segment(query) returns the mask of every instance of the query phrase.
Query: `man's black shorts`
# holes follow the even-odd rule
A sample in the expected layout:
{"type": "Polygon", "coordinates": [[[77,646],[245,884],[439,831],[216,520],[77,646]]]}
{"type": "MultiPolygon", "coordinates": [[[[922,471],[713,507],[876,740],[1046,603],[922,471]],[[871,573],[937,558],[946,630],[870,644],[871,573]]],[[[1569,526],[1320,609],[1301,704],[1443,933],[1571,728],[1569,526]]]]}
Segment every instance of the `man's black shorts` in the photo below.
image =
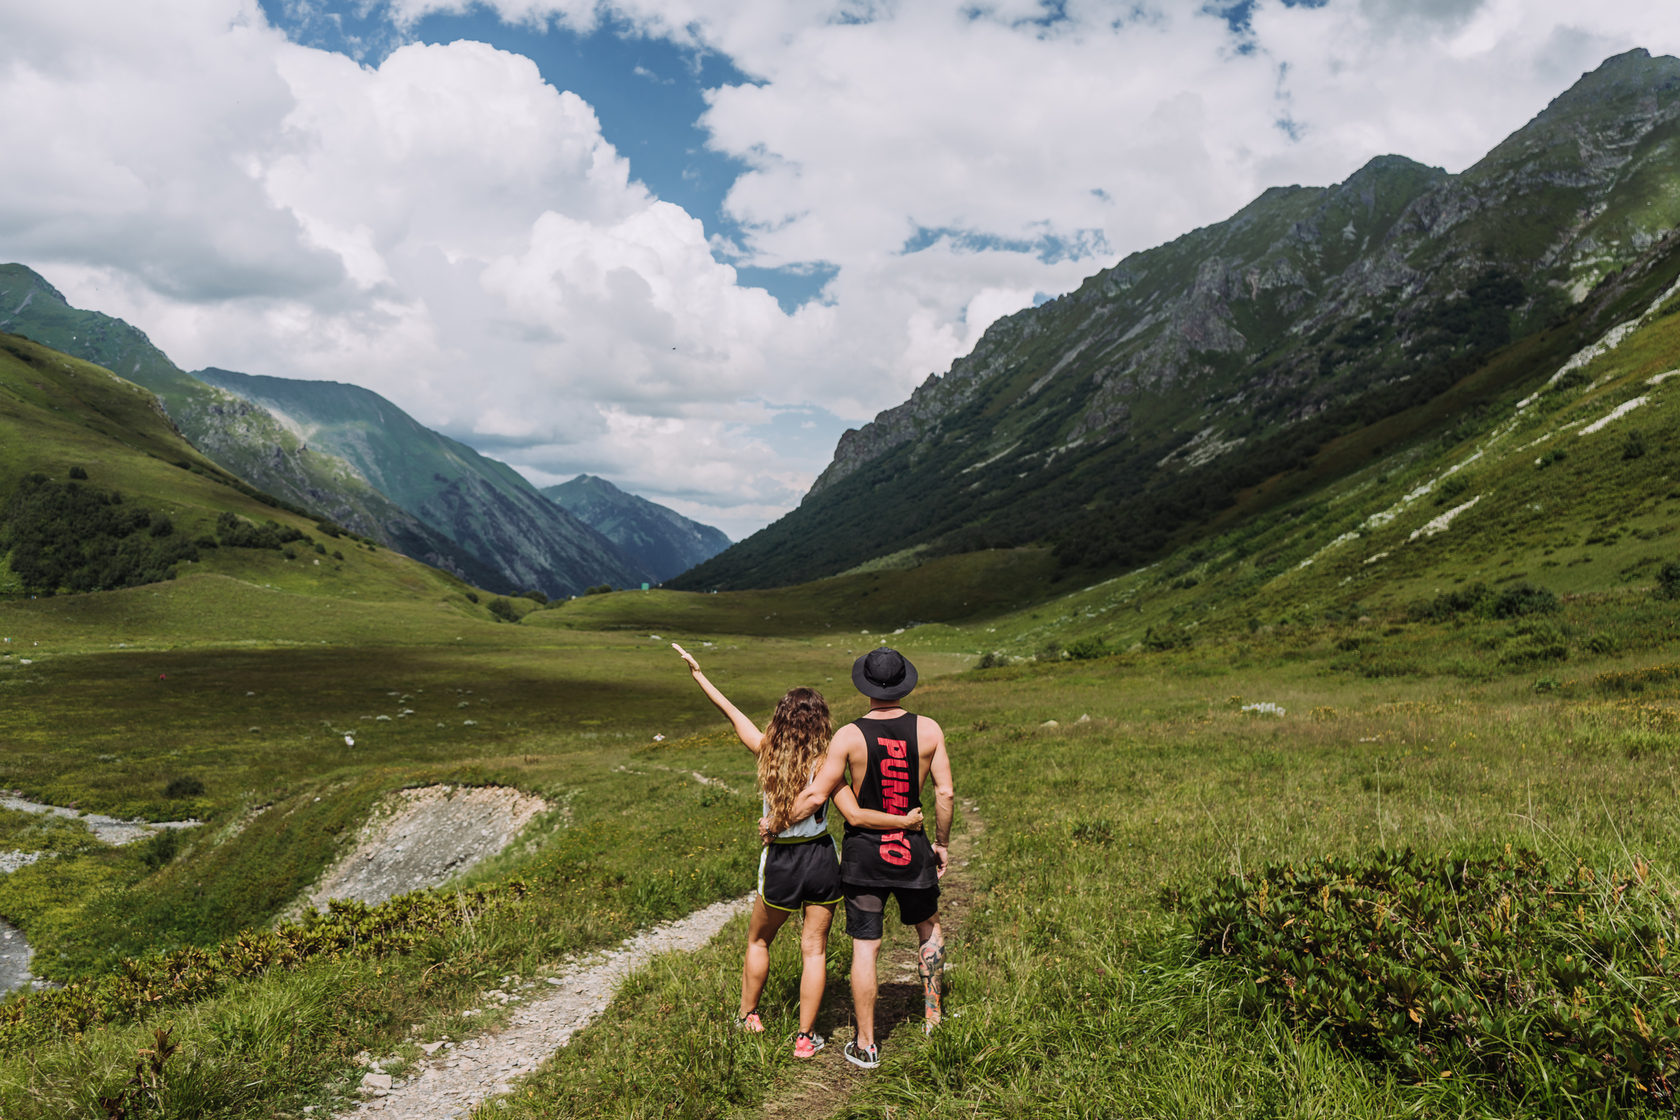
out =
{"type": "Polygon", "coordinates": [[[830,905],[841,899],[838,853],[830,836],[824,835],[804,842],[774,842],[766,846],[761,856],[757,891],[767,906],[797,913],[806,905],[830,905]]]}
{"type": "Polygon", "coordinates": [[[916,925],[937,915],[940,886],[936,884],[920,889],[844,884],[848,935],[857,940],[880,940],[883,935],[883,916],[886,899],[889,895],[897,899],[901,924],[916,925]]]}

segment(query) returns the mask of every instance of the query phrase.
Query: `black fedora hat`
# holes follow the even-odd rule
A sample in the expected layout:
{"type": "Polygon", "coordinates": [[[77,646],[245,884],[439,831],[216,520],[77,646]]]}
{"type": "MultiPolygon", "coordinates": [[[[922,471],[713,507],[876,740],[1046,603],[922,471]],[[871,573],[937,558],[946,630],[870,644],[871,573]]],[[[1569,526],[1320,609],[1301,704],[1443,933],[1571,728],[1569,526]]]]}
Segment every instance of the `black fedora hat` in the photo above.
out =
{"type": "Polygon", "coordinates": [[[897,700],[909,694],[917,684],[918,676],[914,665],[896,650],[880,646],[857,658],[852,669],[852,677],[855,687],[866,696],[881,700],[897,700]]]}

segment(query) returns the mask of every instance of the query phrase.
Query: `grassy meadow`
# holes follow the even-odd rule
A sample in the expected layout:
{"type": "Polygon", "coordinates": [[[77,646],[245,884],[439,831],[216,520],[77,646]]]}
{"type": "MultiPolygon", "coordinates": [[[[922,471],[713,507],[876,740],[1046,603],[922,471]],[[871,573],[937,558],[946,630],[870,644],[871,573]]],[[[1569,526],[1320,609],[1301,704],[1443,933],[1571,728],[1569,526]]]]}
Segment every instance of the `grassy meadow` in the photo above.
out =
{"type": "MultiPolygon", "coordinates": [[[[918,704],[951,734],[969,861],[957,874],[970,901],[951,931],[950,1022],[930,1039],[903,1027],[887,1036],[883,1069],[842,1083],[826,1114],[849,1116],[1611,1115],[1609,1104],[1467,1080],[1418,1081],[1269,1004],[1245,1001],[1243,964],[1198,952],[1186,898],[1271,864],[1408,848],[1460,858],[1516,844],[1563,864],[1627,869],[1644,859],[1666,883],[1676,875],[1675,679],[1636,671],[1673,664],[1680,612],[1649,592],[1574,598],[1542,618],[1566,637],[1563,658],[1500,663],[1520,619],[1414,618],[1400,610],[1247,629],[1180,647],[972,668],[998,632],[1027,639],[1056,605],[884,633],[880,614],[811,632],[762,633],[772,595],[598,595],[497,625],[434,602],[338,603],[202,575],[161,586],[0,606],[0,626],[37,656],[0,672],[8,744],[0,784],[39,799],[126,815],[207,819],[171,853],[99,847],[66,823],[0,816],[0,848],[58,852],[0,880],[0,906],[41,950],[36,971],[63,980],[96,977],[145,950],[214,945],[274,918],[340,849],[382,792],[434,781],[514,784],[550,801],[526,840],[469,877],[476,885],[523,884],[521,895],[400,952],[311,960],[231,984],[207,998],[81,1032],[35,1035],[0,1058],[0,1115],[98,1117],[160,1025],[182,1043],[148,1116],[291,1116],[353,1096],[355,1053],[410,1054],[414,1039],[480,1029],[463,1017],[486,988],[553,970],[564,957],[751,888],[757,803],[750,764],[666,646],[674,638],[698,652],[713,679],[759,719],[793,682],[823,687],[842,716],[859,707],[846,675],[853,655],[886,638],[924,669],[918,704]],[[684,627],[645,628],[662,597],[680,604],[684,627]],[[171,801],[164,787],[181,775],[200,778],[204,793],[171,801]],[[1619,635],[1603,654],[1588,648],[1595,632],[1619,635]]],[[[741,920],[705,952],[662,961],[632,982],[616,1006],[488,1116],[760,1116],[802,1081],[788,1048],[797,996],[794,955],[776,951],[762,1039],[731,1033],[741,920]]],[[[835,935],[823,1030],[847,1038],[849,943],[835,935]]]]}

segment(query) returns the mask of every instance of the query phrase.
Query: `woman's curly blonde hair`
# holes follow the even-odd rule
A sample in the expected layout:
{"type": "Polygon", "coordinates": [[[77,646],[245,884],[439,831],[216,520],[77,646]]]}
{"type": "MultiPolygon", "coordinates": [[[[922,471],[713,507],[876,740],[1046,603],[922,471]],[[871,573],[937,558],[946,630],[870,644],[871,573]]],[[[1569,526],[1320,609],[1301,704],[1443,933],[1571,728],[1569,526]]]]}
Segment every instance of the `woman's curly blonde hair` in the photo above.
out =
{"type": "Polygon", "coordinates": [[[771,832],[779,832],[796,822],[790,819],[793,802],[808,783],[832,736],[832,722],[829,708],[822,694],[814,689],[797,686],[788,692],[779,703],[766,728],[757,768],[759,784],[770,804],[771,832]]]}

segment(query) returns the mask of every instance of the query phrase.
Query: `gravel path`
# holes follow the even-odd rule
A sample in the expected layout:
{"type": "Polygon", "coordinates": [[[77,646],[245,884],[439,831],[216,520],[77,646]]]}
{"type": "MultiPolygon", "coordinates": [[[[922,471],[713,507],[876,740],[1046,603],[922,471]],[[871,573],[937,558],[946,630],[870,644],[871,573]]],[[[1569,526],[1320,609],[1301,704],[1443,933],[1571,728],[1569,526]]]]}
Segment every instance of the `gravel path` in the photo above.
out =
{"type": "Polygon", "coordinates": [[[554,991],[515,1008],[508,1026],[497,1033],[455,1043],[426,1043],[427,1058],[415,1064],[400,1083],[378,1072],[363,1077],[363,1091],[375,1095],[352,1112],[354,1116],[377,1116],[385,1120],[458,1120],[489,1098],[509,1091],[518,1078],[528,1073],[608,1007],[622,981],[660,953],[698,949],[712,939],[729,919],[750,909],[752,896],[716,904],[638,934],[563,975],[549,979],[554,991]]]}

